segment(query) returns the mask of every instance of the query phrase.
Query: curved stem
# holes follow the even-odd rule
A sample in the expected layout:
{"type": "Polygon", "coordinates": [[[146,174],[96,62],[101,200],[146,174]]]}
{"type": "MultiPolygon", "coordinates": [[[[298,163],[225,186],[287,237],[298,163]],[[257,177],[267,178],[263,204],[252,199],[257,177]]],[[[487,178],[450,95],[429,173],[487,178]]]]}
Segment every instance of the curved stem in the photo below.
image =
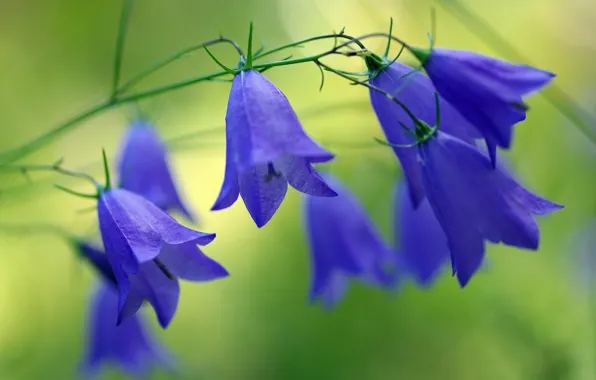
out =
{"type": "Polygon", "coordinates": [[[149,68],[140,73],[121,86],[117,93],[120,94],[124,93],[133,87],[141,81],[152,74],[170,64],[193,52],[203,49],[206,47],[220,43],[229,43],[235,48],[241,57],[245,55],[244,54],[240,46],[233,40],[224,37],[220,37],[215,39],[209,40],[199,44],[188,47],[158,62],[149,68]]]}
{"type": "Polygon", "coordinates": [[[132,11],[134,0],[124,0],[122,10],[117,42],[116,43],[116,49],[114,65],[111,98],[115,98],[117,94],[119,85],[125,40],[129,22],[132,11]]]}
{"type": "Polygon", "coordinates": [[[289,44],[283,45],[263,52],[254,57],[255,60],[262,58],[268,55],[273,54],[286,49],[302,45],[306,43],[312,42],[320,40],[333,38],[335,39],[339,38],[343,38],[351,40],[351,42],[356,43],[360,48],[365,49],[365,47],[358,39],[343,33],[333,33],[329,34],[321,35],[293,42],[289,44]]]}

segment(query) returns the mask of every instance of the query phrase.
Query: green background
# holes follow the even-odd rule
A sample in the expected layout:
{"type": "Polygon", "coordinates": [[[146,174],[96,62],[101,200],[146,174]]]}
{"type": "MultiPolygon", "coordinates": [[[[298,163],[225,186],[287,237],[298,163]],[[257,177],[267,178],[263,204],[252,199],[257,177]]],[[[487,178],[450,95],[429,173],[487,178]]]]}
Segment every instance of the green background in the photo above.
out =
{"type": "MultiPolygon", "coordinates": [[[[596,379],[596,339],[589,289],[582,276],[591,269],[580,264],[576,233],[593,215],[596,204],[596,180],[593,174],[596,148],[539,95],[530,98],[528,120],[516,127],[514,146],[506,155],[521,181],[531,190],[567,207],[563,211],[541,218],[542,240],[539,252],[527,252],[500,246],[490,246],[488,265],[463,291],[447,272],[427,291],[408,284],[393,295],[355,284],[337,308],[329,312],[307,304],[309,269],[299,194],[293,190],[268,226],[258,231],[240,201],[227,211],[208,212],[223,180],[224,119],[229,83],[201,84],[109,112],[85,122],[24,162],[48,164],[63,156],[67,168],[84,168],[98,176],[101,147],[114,157],[127,122],[140,110],[148,115],[167,139],[195,131],[208,131],[173,147],[172,161],[183,194],[201,217],[200,229],[219,234],[205,252],[222,263],[232,273],[228,279],[208,284],[183,284],[178,314],[167,331],[157,328],[152,312],[147,313],[156,333],[182,361],[181,375],[154,372],[153,379],[323,379],[327,380],[444,379],[596,379]]],[[[0,0],[0,150],[26,141],[101,100],[109,91],[121,1],[0,0]]],[[[268,47],[343,28],[352,35],[387,30],[389,16],[395,17],[395,33],[413,44],[426,44],[431,0],[252,0],[192,1],[142,0],[135,5],[127,41],[123,71],[125,79],[179,49],[223,34],[245,44],[249,21],[255,21],[255,41],[264,40],[268,47]]],[[[56,236],[10,232],[0,230],[0,379],[71,379],[83,351],[87,297],[95,279],[92,270],[76,259],[67,245],[56,236]]],[[[312,63],[270,70],[267,75],[289,98],[308,132],[339,156],[330,166],[362,200],[387,239],[392,240],[391,193],[400,168],[392,151],[370,142],[382,133],[368,102],[367,90],[328,75],[323,92],[318,92],[320,74],[312,63]]],[[[596,19],[596,4],[590,0],[475,0],[468,3],[537,66],[558,73],[556,83],[596,115],[596,47],[591,36],[596,19]]],[[[95,234],[94,212],[79,213],[93,204],[53,190],[54,181],[84,190],[81,182],[35,173],[29,181],[20,175],[0,176],[0,224],[53,223],[79,234],[95,234]]],[[[437,9],[437,45],[472,50],[499,56],[441,7],[437,9]]],[[[204,52],[198,52],[146,80],[139,90],[217,70],[204,52]]],[[[230,66],[236,63],[233,50],[223,46],[212,51],[230,66]]],[[[329,46],[322,43],[295,52],[306,55],[329,46]]],[[[371,41],[367,45],[381,53],[384,41],[371,41]]],[[[345,68],[362,69],[361,63],[351,59],[345,68]]],[[[105,378],[123,378],[115,371],[107,371],[105,378]]]]}

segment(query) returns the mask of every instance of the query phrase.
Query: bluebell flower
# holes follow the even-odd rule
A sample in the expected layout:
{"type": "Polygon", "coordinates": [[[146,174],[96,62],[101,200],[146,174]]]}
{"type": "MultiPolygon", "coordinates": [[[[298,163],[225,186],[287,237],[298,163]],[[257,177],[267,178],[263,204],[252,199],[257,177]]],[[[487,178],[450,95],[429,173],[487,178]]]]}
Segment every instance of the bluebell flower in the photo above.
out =
{"type": "MultiPolygon", "coordinates": [[[[388,92],[397,97],[421,120],[430,125],[434,125],[436,121],[435,106],[435,89],[430,79],[421,72],[399,62],[395,62],[380,71],[371,79],[370,83],[375,86],[388,92]]],[[[387,139],[392,144],[403,145],[412,144],[416,140],[401,127],[400,122],[414,131],[414,122],[400,106],[380,92],[370,89],[370,99],[374,110],[387,139]]],[[[394,147],[393,149],[401,164],[408,186],[408,190],[415,208],[421,203],[425,196],[418,167],[416,150],[394,147]]],[[[482,138],[481,134],[460,115],[448,102],[441,98],[440,102],[442,130],[473,144],[475,138],[482,138]]]]}
{"type": "Polygon", "coordinates": [[[172,371],[175,366],[174,356],[158,342],[147,327],[141,315],[135,315],[118,325],[117,326],[118,306],[118,293],[115,284],[102,280],[93,293],[89,310],[85,353],[80,368],[83,375],[90,380],[97,377],[105,365],[112,364],[118,365],[123,372],[138,379],[143,379],[155,367],[161,367],[172,371]]]}
{"type": "Polygon", "coordinates": [[[119,323],[137,312],[144,300],[148,301],[155,309],[160,325],[165,328],[173,318],[177,307],[179,296],[179,287],[178,278],[191,281],[207,281],[228,276],[227,271],[219,264],[202,253],[196,245],[208,245],[216,235],[193,230],[182,225],[159,208],[144,198],[124,189],[111,189],[102,193],[98,201],[98,215],[100,229],[105,250],[118,284],[119,296],[118,312],[119,323]]]}
{"type": "Polygon", "coordinates": [[[539,229],[533,215],[545,214],[561,209],[561,206],[533,194],[520,185],[498,166],[494,169],[490,159],[479,150],[450,135],[438,131],[435,135],[418,146],[418,151],[424,188],[433,211],[446,235],[451,256],[452,268],[463,288],[484,261],[485,251],[485,240],[495,244],[501,242],[508,245],[537,251],[539,244],[539,229]]]}
{"type": "Polygon", "coordinates": [[[309,298],[312,303],[320,299],[323,305],[330,308],[336,305],[343,297],[348,287],[350,277],[356,277],[366,283],[388,289],[396,286],[399,276],[397,255],[386,243],[362,206],[352,193],[331,175],[325,174],[325,180],[337,191],[338,196],[330,199],[308,196],[304,198],[305,218],[305,227],[310,247],[311,263],[311,283],[309,298]]]}
{"type": "Polygon", "coordinates": [[[282,92],[260,73],[255,70],[247,70],[235,75],[229,98],[226,119],[226,155],[225,176],[221,190],[212,210],[220,210],[230,207],[241,196],[253,220],[259,228],[263,226],[270,220],[285,198],[288,183],[298,191],[312,196],[331,197],[338,195],[325,182],[313,168],[312,164],[330,161],[334,156],[316,143],[306,134],[289,102],[282,92]]]}
{"type": "Polygon", "coordinates": [[[524,102],[523,98],[541,89],[554,78],[555,74],[525,65],[514,64],[472,52],[438,48],[432,50],[413,48],[413,53],[417,56],[440,95],[448,101],[472,124],[484,135],[491,159],[495,164],[496,146],[508,149],[511,145],[513,125],[525,120],[528,107],[524,102]]]}
{"type": "Polygon", "coordinates": [[[147,199],[165,211],[177,210],[184,214],[188,219],[193,220],[193,214],[185,205],[177,191],[169,165],[167,148],[154,127],[144,120],[136,120],[131,124],[124,140],[119,162],[120,187],[140,195],[147,199]]]}
{"type": "Polygon", "coordinates": [[[427,199],[422,201],[418,208],[415,208],[411,198],[408,194],[406,183],[401,180],[395,188],[394,199],[394,226],[396,238],[396,246],[402,261],[405,270],[421,286],[426,287],[430,285],[450,259],[450,254],[447,239],[427,199]]]}

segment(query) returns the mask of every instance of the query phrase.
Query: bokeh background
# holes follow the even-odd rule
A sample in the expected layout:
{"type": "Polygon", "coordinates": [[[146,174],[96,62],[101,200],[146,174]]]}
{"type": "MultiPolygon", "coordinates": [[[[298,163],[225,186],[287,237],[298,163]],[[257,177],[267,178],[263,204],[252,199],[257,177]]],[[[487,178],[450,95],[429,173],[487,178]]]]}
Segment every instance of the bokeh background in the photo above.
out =
{"type": "MultiPolygon", "coordinates": [[[[354,284],[345,300],[332,312],[307,304],[309,261],[303,229],[300,195],[292,190],[271,223],[258,231],[240,201],[226,211],[208,212],[222,182],[224,159],[224,118],[229,84],[216,82],[197,85],[105,113],[84,123],[23,162],[48,164],[63,156],[67,168],[82,168],[101,177],[99,161],[102,146],[114,158],[125,126],[139,111],[151,119],[168,140],[197,131],[195,136],[172,144],[172,163],[185,197],[200,215],[200,229],[219,234],[205,252],[228,267],[230,278],[208,284],[183,284],[179,312],[167,331],[157,328],[152,311],[147,313],[155,332],[180,359],[182,367],[179,375],[156,371],[152,379],[345,379],[458,379],[596,379],[596,318],[588,250],[578,250],[579,233],[596,213],[596,147],[539,95],[531,98],[528,120],[516,128],[514,147],[505,155],[524,185],[567,208],[540,220],[542,236],[540,252],[527,252],[491,245],[487,267],[462,291],[447,270],[431,289],[422,290],[409,283],[392,295],[354,284]]],[[[110,88],[113,56],[121,5],[119,0],[90,1],[68,0],[0,0],[0,150],[20,144],[103,99],[110,88]]],[[[123,70],[124,80],[168,54],[223,33],[245,45],[249,21],[254,21],[256,42],[263,40],[269,47],[344,27],[351,35],[387,30],[390,15],[396,20],[394,32],[413,44],[427,44],[432,0],[267,0],[177,1],[145,0],[136,2],[127,40],[123,70]]],[[[87,299],[96,277],[57,236],[0,230],[0,380],[73,378],[85,344],[87,299]]],[[[398,161],[390,150],[370,142],[382,134],[368,101],[368,92],[329,75],[323,91],[318,93],[320,74],[312,64],[272,69],[266,74],[287,94],[309,133],[338,154],[330,167],[357,194],[389,242],[394,240],[392,192],[399,175],[398,161]]],[[[592,37],[596,18],[596,3],[591,0],[464,0],[537,66],[558,73],[556,83],[596,116],[596,46],[592,37]]],[[[37,172],[28,179],[19,175],[0,175],[0,224],[54,223],[82,236],[95,234],[95,213],[82,211],[93,204],[52,189],[55,182],[83,189],[78,182],[37,172]]],[[[437,6],[437,45],[499,55],[441,7],[437,6]]],[[[206,73],[217,68],[203,52],[198,52],[146,80],[138,90],[206,73]]],[[[223,46],[212,49],[226,64],[236,64],[234,52],[223,46]]],[[[307,54],[328,45],[314,45],[294,53],[307,54]]],[[[106,371],[105,379],[123,379],[116,371],[106,371]]],[[[382,51],[383,41],[370,41],[367,45],[382,51]]]]}

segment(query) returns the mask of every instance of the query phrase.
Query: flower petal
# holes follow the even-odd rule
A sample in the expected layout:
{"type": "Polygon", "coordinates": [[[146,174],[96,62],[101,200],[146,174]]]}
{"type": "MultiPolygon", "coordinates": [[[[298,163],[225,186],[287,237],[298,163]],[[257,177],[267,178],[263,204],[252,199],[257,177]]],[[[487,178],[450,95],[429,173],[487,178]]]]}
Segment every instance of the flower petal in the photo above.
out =
{"type": "Polygon", "coordinates": [[[272,162],[286,155],[291,155],[312,158],[320,162],[332,159],[333,155],[312,140],[303,129],[296,114],[284,94],[277,88],[264,76],[256,70],[245,70],[235,76],[229,98],[226,118],[227,132],[230,136],[235,163],[239,171],[251,170],[251,166],[272,162]]]}
{"type": "Polygon", "coordinates": [[[431,206],[447,237],[454,268],[463,287],[482,262],[484,257],[484,239],[528,249],[538,249],[539,230],[530,212],[530,206],[524,208],[509,193],[512,188],[512,180],[498,168],[494,170],[488,158],[476,149],[446,134],[439,132],[436,136],[420,146],[419,151],[422,158],[422,170],[425,188],[431,206]]]}
{"type": "Polygon", "coordinates": [[[409,273],[413,276],[417,283],[422,286],[429,286],[450,258],[450,254],[447,239],[427,200],[423,201],[416,210],[407,192],[405,183],[401,182],[396,188],[395,195],[395,219],[396,235],[399,242],[397,246],[409,273]]]}
{"type": "Polygon", "coordinates": [[[152,125],[142,120],[136,120],[131,125],[125,138],[119,161],[120,187],[142,196],[164,210],[177,209],[190,219],[194,220],[192,214],[182,202],[175,185],[168,162],[167,148],[152,125]]]}
{"type": "Polygon", "coordinates": [[[337,196],[337,193],[331,189],[309,163],[307,159],[291,156],[286,156],[275,163],[290,185],[297,190],[305,194],[324,197],[332,197],[337,196]]]}
{"type": "Polygon", "coordinates": [[[228,276],[227,270],[217,262],[207,256],[193,243],[186,243],[181,245],[171,245],[165,244],[159,257],[173,275],[184,280],[199,282],[209,281],[228,276]]]}
{"type": "Polygon", "coordinates": [[[211,209],[213,211],[225,209],[233,205],[237,200],[240,191],[238,181],[238,174],[235,166],[235,162],[233,156],[231,143],[230,141],[232,132],[229,131],[228,125],[226,128],[226,146],[225,169],[223,184],[217,199],[211,209]]]}
{"type": "Polygon", "coordinates": [[[264,180],[269,174],[269,166],[267,164],[255,166],[251,169],[241,173],[239,178],[240,194],[244,202],[246,207],[255,223],[260,228],[269,222],[281,204],[287,191],[287,184],[286,179],[281,176],[272,176],[269,181],[264,180]]]}

